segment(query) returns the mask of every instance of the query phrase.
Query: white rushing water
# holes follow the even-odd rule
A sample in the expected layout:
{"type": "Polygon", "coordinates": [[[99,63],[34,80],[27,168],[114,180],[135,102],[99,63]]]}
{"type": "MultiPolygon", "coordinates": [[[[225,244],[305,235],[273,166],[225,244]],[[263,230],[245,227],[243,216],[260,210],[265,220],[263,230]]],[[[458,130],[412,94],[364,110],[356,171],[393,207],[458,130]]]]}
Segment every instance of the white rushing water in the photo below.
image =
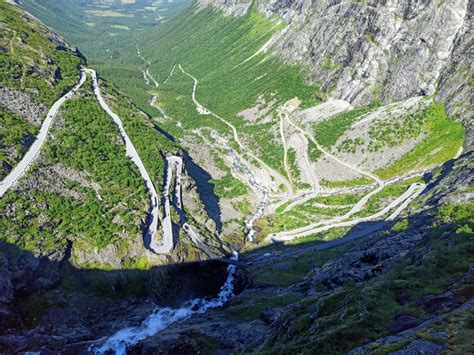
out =
{"type": "Polygon", "coordinates": [[[260,183],[257,180],[251,169],[247,166],[247,162],[239,156],[239,154],[228,144],[226,140],[219,136],[219,134],[215,130],[211,130],[211,137],[215,139],[218,143],[228,150],[229,155],[233,160],[235,168],[236,167],[243,172],[250,186],[261,193],[262,197],[255,212],[246,220],[245,225],[249,230],[246,236],[246,240],[251,242],[253,241],[253,237],[257,232],[253,225],[254,225],[255,221],[263,217],[265,210],[270,203],[270,196],[269,189],[264,186],[260,183]]]}
{"type": "MultiPolygon", "coordinates": [[[[158,308],[144,320],[140,326],[123,329],[106,339],[102,345],[98,346],[92,346],[89,350],[97,354],[103,354],[114,351],[116,355],[125,354],[128,347],[135,345],[146,338],[152,336],[176,322],[184,320],[195,314],[203,313],[210,309],[223,306],[233,295],[234,287],[234,278],[236,267],[235,265],[229,265],[227,269],[227,278],[216,297],[212,299],[197,298],[186,302],[179,308],[174,309],[169,307],[158,308]]],[[[235,253],[233,260],[237,260],[239,254],[235,253]]]]}

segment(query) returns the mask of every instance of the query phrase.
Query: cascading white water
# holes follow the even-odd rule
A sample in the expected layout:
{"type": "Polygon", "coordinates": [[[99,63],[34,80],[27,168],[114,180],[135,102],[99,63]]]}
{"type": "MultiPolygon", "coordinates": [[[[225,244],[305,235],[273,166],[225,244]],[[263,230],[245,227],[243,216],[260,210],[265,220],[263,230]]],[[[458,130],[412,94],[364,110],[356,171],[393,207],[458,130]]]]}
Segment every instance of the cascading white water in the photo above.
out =
{"type": "Polygon", "coordinates": [[[239,156],[235,150],[229,145],[225,139],[221,138],[215,130],[211,130],[211,137],[217,140],[222,146],[228,150],[229,154],[232,158],[235,166],[242,171],[245,175],[249,184],[262,193],[262,198],[260,202],[257,207],[256,211],[246,220],[245,225],[249,230],[246,236],[246,240],[253,243],[253,236],[258,232],[253,226],[255,221],[263,216],[265,210],[270,203],[270,197],[269,190],[264,186],[257,181],[254,175],[251,170],[243,160],[239,156]]]}
{"type": "MultiPolygon", "coordinates": [[[[184,320],[195,314],[203,313],[210,309],[223,306],[233,295],[234,287],[233,281],[236,269],[235,265],[229,265],[227,269],[227,278],[220,290],[216,298],[210,300],[198,298],[186,302],[179,308],[175,309],[168,307],[157,309],[144,320],[140,326],[123,329],[106,339],[102,345],[90,347],[89,351],[98,354],[103,354],[109,352],[115,352],[116,355],[125,354],[128,347],[132,346],[166,328],[177,321],[184,320]]],[[[232,259],[237,260],[239,255],[235,253],[232,259]]]]}

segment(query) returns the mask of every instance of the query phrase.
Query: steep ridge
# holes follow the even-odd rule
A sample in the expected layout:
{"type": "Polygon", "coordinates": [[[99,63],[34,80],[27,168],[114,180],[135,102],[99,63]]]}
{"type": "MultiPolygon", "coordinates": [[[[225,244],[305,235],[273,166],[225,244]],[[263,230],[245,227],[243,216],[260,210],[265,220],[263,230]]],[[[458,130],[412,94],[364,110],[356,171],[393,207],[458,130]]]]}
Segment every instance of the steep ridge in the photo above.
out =
{"type": "Polygon", "coordinates": [[[275,34],[272,46],[266,50],[269,56],[274,52],[289,61],[311,64],[310,76],[334,97],[346,100],[359,106],[377,100],[387,103],[404,100],[413,96],[437,94],[447,102],[450,114],[471,114],[468,102],[472,100],[472,93],[465,89],[471,87],[468,71],[472,68],[472,58],[465,57],[467,43],[472,36],[472,0],[407,2],[398,0],[382,1],[376,0],[355,2],[350,0],[312,2],[304,0],[280,2],[266,0],[229,2],[199,0],[202,6],[211,5],[235,16],[243,16],[254,8],[268,18],[277,15],[288,25],[286,29],[275,34]],[[456,73],[457,82],[449,77],[448,73],[456,73]],[[459,100],[462,96],[466,100],[463,105],[459,100]],[[458,91],[459,95],[449,94],[458,91]],[[453,105],[454,100],[460,105],[453,105]]]}

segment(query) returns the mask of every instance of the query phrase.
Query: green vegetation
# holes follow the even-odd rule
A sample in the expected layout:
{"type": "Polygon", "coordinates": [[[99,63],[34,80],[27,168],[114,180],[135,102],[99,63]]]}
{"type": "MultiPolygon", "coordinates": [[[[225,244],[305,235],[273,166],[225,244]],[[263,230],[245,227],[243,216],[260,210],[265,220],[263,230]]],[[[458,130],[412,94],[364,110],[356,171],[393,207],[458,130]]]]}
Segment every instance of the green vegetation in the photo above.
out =
{"type": "Polygon", "coordinates": [[[443,223],[449,223],[463,225],[470,227],[472,229],[474,226],[474,222],[472,221],[472,217],[474,214],[474,204],[466,203],[461,204],[456,204],[444,205],[439,208],[438,214],[443,223]]]}
{"type": "Polygon", "coordinates": [[[308,156],[310,161],[312,162],[316,162],[321,157],[322,153],[317,147],[310,139],[308,142],[308,156]]]}
{"type": "MultiPolygon", "coordinates": [[[[18,163],[26,151],[29,144],[34,138],[38,132],[38,128],[20,117],[5,110],[0,107],[0,161],[4,162],[12,167],[18,163]]],[[[0,168],[0,181],[6,176],[6,171],[0,168]]]]}
{"type": "MultiPolygon", "coordinates": [[[[412,314],[419,317],[427,317],[427,311],[423,309],[418,301],[421,296],[429,294],[439,294],[450,288],[456,295],[457,302],[464,303],[472,294],[472,286],[458,281],[463,273],[467,271],[474,261],[474,235],[465,233],[453,235],[452,231],[455,226],[471,223],[472,205],[441,207],[438,212],[438,222],[428,232],[423,244],[410,253],[408,257],[402,258],[393,265],[388,272],[365,282],[355,283],[347,283],[341,288],[326,293],[324,285],[317,285],[319,294],[313,297],[309,297],[293,305],[281,322],[282,326],[276,328],[271,339],[266,345],[266,349],[276,353],[295,353],[309,347],[316,348],[322,353],[345,353],[356,346],[375,339],[388,335],[387,327],[392,323],[397,314],[412,314]],[[396,301],[401,293],[409,301],[402,305],[396,301]],[[444,216],[448,211],[448,219],[444,216]]],[[[456,330],[451,330],[457,341],[448,343],[451,348],[455,344],[458,348],[464,348],[469,342],[469,324],[457,322],[456,330]]],[[[454,318],[448,318],[448,324],[454,326],[454,318]]]]}
{"type": "MultiPolygon", "coordinates": [[[[123,258],[122,262],[127,267],[140,269],[148,267],[147,260],[142,258],[132,259],[125,257],[132,241],[141,240],[143,222],[149,207],[149,199],[144,182],[135,165],[126,155],[122,139],[115,124],[99,105],[91,91],[91,86],[88,81],[78,93],[78,97],[65,103],[58,114],[50,131],[50,137],[46,142],[36,162],[14,190],[7,192],[0,201],[0,220],[1,238],[37,255],[49,255],[65,249],[68,240],[73,242],[73,261],[85,266],[105,269],[115,267],[104,263],[84,265],[84,260],[79,255],[90,252],[95,248],[101,249],[112,244],[123,258]]],[[[0,78],[1,84],[30,94],[34,101],[49,106],[67,89],[78,81],[78,68],[81,61],[75,53],[56,41],[50,31],[36,21],[24,16],[19,7],[9,5],[2,1],[0,19],[5,25],[0,28],[1,47],[5,49],[0,52],[0,78]]],[[[162,155],[179,150],[179,146],[164,136],[150,120],[113,86],[102,80],[100,86],[113,110],[120,116],[148,171],[157,184],[161,184],[164,169],[162,155]]],[[[38,132],[38,128],[22,118],[0,109],[0,161],[13,166],[22,156],[38,132]]]]}
{"type": "Polygon", "coordinates": [[[290,230],[298,228],[326,219],[342,215],[350,210],[350,207],[342,206],[343,207],[325,208],[314,205],[314,199],[307,202],[296,206],[286,213],[282,214],[271,215],[259,220],[257,224],[261,231],[260,234],[265,235],[282,231],[290,230]]]}
{"type": "Polygon", "coordinates": [[[336,194],[328,196],[320,196],[310,200],[309,202],[314,203],[318,203],[327,205],[332,206],[343,206],[352,205],[358,202],[362,196],[362,194],[349,194],[345,193],[347,194],[336,194]]]}
{"type": "MultiPolygon", "coordinates": [[[[282,213],[290,203],[290,201],[276,209],[275,214],[267,217],[258,221],[257,224],[260,230],[260,235],[266,235],[272,233],[298,228],[322,220],[342,215],[348,212],[352,206],[360,200],[361,194],[335,194],[337,195],[326,196],[313,198],[302,204],[296,206],[289,211],[283,214],[282,213]],[[328,207],[320,206],[322,204],[328,207]]],[[[336,233],[331,230],[317,235],[306,238],[299,238],[294,242],[299,244],[311,241],[325,239],[334,239],[341,235],[340,230],[336,233]]]]}
{"type": "Polygon", "coordinates": [[[353,215],[355,217],[361,217],[368,216],[374,214],[378,212],[384,208],[391,202],[401,195],[408,189],[411,184],[419,182],[422,183],[424,182],[422,177],[415,177],[410,179],[401,181],[390,185],[386,185],[381,191],[372,197],[370,199],[366,205],[363,210],[353,215]]]}
{"type": "MultiPolygon", "coordinates": [[[[111,24],[130,27],[132,31],[120,31],[116,39],[102,39],[93,45],[98,49],[90,51],[90,35],[104,29],[93,10],[89,11],[81,18],[63,26],[50,13],[67,15],[66,9],[84,10],[82,5],[67,1],[63,9],[59,9],[47,0],[43,7],[38,5],[38,1],[28,0],[26,5],[30,10],[83,48],[90,61],[104,77],[111,78],[118,87],[128,94],[141,109],[152,115],[157,115],[158,111],[150,105],[151,95],[158,95],[157,105],[163,108],[170,119],[160,123],[161,127],[178,139],[195,128],[210,127],[222,134],[229,134],[229,128],[213,116],[198,114],[191,98],[193,80],[176,67],[172,77],[157,89],[146,84],[141,71],[149,65],[137,55],[137,44],[143,57],[151,61],[150,72],[161,83],[167,78],[175,64],[181,64],[184,69],[200,79],[196,95],[199,102],[231,122],[236,126],[246,145],[273,168],[283,173],[283,150],[273,131],[277,121],[260,124],[248,124],[236,115],[243,109],[254,106],[260,96],[268,102],[274,101],[276,106],[296,96],[302,100],[302,107],[313,106],[321,95],[316,88],[307,85],[301,75],[299,66],[285,64],[276,58],[268,58],[262,63],[267,54],[262,53],[243,64],[239,65],[258,51],[265,42],[284,25],[277,25],[278,18],[267,19],[254,10],[244,17],[229,17],[208,9],[197,12],[194,5],[177,16],[151,30],[143,32],[139,39],[131,37],[129,32],[133,32],[132,20],[122,16],[111,24]],[[84,29],[81,35],[79,29],[84,29]]],[[[226,177],[226,181],[215,181],[217,192],[228,196],[239,196],[245,192],[244,187],[231,177],[226,177]],[[223,184],[229,182],[233,185],[229,192],[223,188],[223,184]]],[[[144,28],[149,26],[136,17],[133,21],[144,28]]],[[[320,152],[313,148],[311,156],[315,159],[320,152]]],[[[124,10],[119,6],[116,10],[122,14],[124,10]]],[[[139,16],[131,11],[132,16],[139,16]]],[[[235,147],[235,142],[228,140],[235,147]]]]}
{"type": "Polygon", "coordinates": [[[235,208],[240,212],[245,215],[250,215],[252,212],[252,204],[247,200],[241,200],[243,201],[236,202],[234,205],[235,208]]]}
{"type": "Polygon", "coordinates": [[[374,183],[374,181],[365,176],[351,180],[337,181],[335,181],[321,180],[321,186],[323,186],[329,188],[349,187],[360,186],[369,185],[374,183]]]}
{"type": "Polygon", "coordinates": [[[370,126],[368,132],[369,138],[367,150],[371,152],[381,151],[385,147],[393,147],[399,145],[408,140],[416,138],[422,134],[424,125],[428,117],[427,112],[429,108],[424,108],[415,113],[403,115],[399,117],[393,117],[393,113],[388,113],[389,119],[381,121],[374,121],[370,126]]]}
{"type": "MultiPolygon", "coordinates": [[[[171,20],[146,34],[141,40],[144,56],[153,59],[150,70],[153,76],[162,80],[167,77],[175,64],[181,64],[184,70],[197,77],[199,81],[196,97],[199,102],[235,125],[247,145],[272,167],[283,173],[283,150],[273,131],[277,124],[277,119],[269,123],[257,124],[250,124],[236,115],[242,110],[255,105],[259,97],[263,97],[267,102],[276,101],[276,105],[297,96],[303,101],[303,108],[317,103],[315,88],[306,85],[301,76],[299,67],[287,65],[275,58],[268,58],[264,63],[260,63],[266,56],[262,53],[242,65],[238,65],[250,57],[280,28],[275,26],[277,19],[267,19],[253,10],[244,17],[228,17],[208,9],[197,12],[192,7],[171,20]]],[[[176,68],[172,77],[158,89],[158,103],[173,120],[162,123],[163,127],[178,138],[195,128],[209,127],[215,129],[220,133],[229,133],[229,129],[213,116],[207,115],[199,115],[191,98],[193,80],[176,68]],[[177,120],[181,123],[182,129],[175,126],[177,120]]]]}
{"type": "Polygon", "coordinates": [[[10,191],[0,200],[0,211],[16,210],[14,215],[0,214],[0,226],[6,239],[24,249],[34,252],[48,253],[61,247],[69,239],[88,248],[97,247],[101,248],[112,243],[125,250],[130,242],[130,238],[142,238],[141,224],[149,203],[145,185],[136,167],[127,156],[116,126],[98,104],[94,96],[85,89],[81,89],[81,98],[66,102],[60,114],[65,118],[59,120],[52,132],[54,140],[46,142],[42,152],[44,159],[41,163],[31,168],[28,179],[34,182],[38,176],[37,188],[31,188],[19,193],[10,191]]]}
{"type": "Polygon", "coordinates": [[[239,196],[246,195],[249,191],[248,187],[240,180],[234,177],[230,168],[226,165],[224,161],[221,157],[216,155],[214,158],[217,167],[226,173],[226,175],[219,179],[211,179],[210,181],[215,187],[214,191],[218,196],[226,198],[234,198],[239,196]]]}
{"type": "MultiPolygon", "coordinates": [[[[301,282],[305,275],[314,268],[322,265],[328,261],[342,254],[347,250],[347,246],[335,248],[319,252],[307,251],[309,244],[302,246],[293,246],[301,251],[307,250],[296,256],[291,256],[279,258],[272,262],[250,267],[249,270],[253,278],[258,281],[272,286],[283,287],[287,287],[296,283],[301,282]]],[[[277,246],[272,251],[276,254],[287,251],[287,246],[277,246]]]]}
{"type": "Polygon", "coordinates": [[[323,232],[318,233],[308,236],[301,237],[288,242],[289,245],[303,245],[310,242],[321,241],[328,241],[338,239],[343,237],[347,232],[351,230],[351,227],[335,227],[323,232]]]}
{"type": "Polygon", "coordinates": [[[231,175],[227,175],[220,179],[212,179],[211,182],[215,187],[214,192],[219,196],[226,198],[232,198],[244,195],[248,193],[248,187],[243,183],[239,180],[235,178],[231,175]]]}
{"type": "Polygon", "coordinates": [[[113,110],[121,119],[127,133],[132,141],[150,176],[156,181],[159,187],[164,174],[164,162],[161,156],[167,153],[176,153],[180,149],[179,145],[165,137],[159,130],[156,124],[140,111],[129,98],[124,96],[118,89],[106,81],[101,80],[99,84],[103,92],[107,93],[107,102],[113,110]]]}
{"type": "Polygon", "coordinates": [[[297,161],[296,150],[292,148],[289,148],[287,152],[290,171],[290,172],[292,179],[297,180],[298,180],[301,174],[299,168],[297,164],[297,161]]]}
{"type": "Polygon", "coordinates": [[[358,138],[352,139],[346,139],[343,141],[341,143],[337,148],[338,152],[343,152],[355,154],[358,146],[362,146],[364,142],[359,136],[358,138]]]}
{"type": "Polygon", "coordinates": [[[336,142],[353,123],[379,106],[378,104],[373,104],[368,106],[343,112],[330,117],[323,121],[317,123],[314,128],[316,139],[323,147],[330,148],[335,145],[336,142]]]}
{"type": "Polygon", "coordinates": [[[237,304],[226,310],[226,312],[229,316],[232,319],[240,321],[249,321],[257,319],[261,313],[263,311],[268,308],[281,308],[286,306],[299,300],[301,298],[295,294],[283,294],[278,296],[256,298],[254,297],[243,299],[241,298],[237,300],[237,304]],[[239,305],[239,303],[246,301],[245,304],[239,305]]]}
{"type": "Polygon", "coordinates": [[[153,58],[152,72],[159,78],[165,78],[175,63],[181,63],[184,69],[198,78],[200,82],[197,96],[201,103],[227,118],[232,118],[243,109],[254,106],[259,95],[270,96],[278,102],[284,102],[297,95],[303,102],[304,107],[315,103],[315,89],[304,84],[298,67],[286,65],[275,59],[269,59],[263,64],[259,64],[266,54],[257,55],[251,60],[239,66],[244,60],[257,52],[260,48],[282,25],[275,27],[277,19],[267,19],[255,11],[250,11],[248,15],[241,17],[228,17],[208,9],[196,13],[195,8],[191,7],[154,31],[150,31],[142,41],[149,44],[144,51],[147,57],[153,58]]]}
{"type": "Polygon", "coordinates": [[[342,67],[342,66],[336,59],[329,57],[325,57],[322,64],[322,68],[328,71],[331,71],[335,69],[341,69],[342,67]]]}
{"type": "Polygon", "coordinates": [[[57,44],[49,39],[50,31],[41,24],[35,21],[25,21],[20,8],[1,1],[0,6],[0,22],[7,25],[0,27],[0,46],[6,50],[0,52],[0,81],[3,86],[18,89],[22,91],[37,92],[37,95],[31,95],[35,101],[50,106],[61,94],[78,81],[78,68],[81,60],[73,52],[66,49],[57,49],[57,44]]]}
{"type": "Polygon", "coordinates": [[[409,224],[408,220],[404,219],[404,220],[398,222],[393,225],[392,230],[396,232],[401,232],[407,230],[409,226],[409,224]]]}
{"type": "MultiPolygon", "coordinates": [[[[0,84],[7,89],[20,91],[26,94],[24,99],[31,98],[32,104],[42,104],[48,107],[79,80],[78,69],[81,61],[74,52],[53,41],[53,36],[47,28],[38,22],[23,14],[20,8],[2,1],[0,5],[0,74],[0,84]]],[[[0,160],[5,166],[0,165],[0,180],[5,177],[9,168],[13,168],[21,159],[33,141],[39,129],[27,120],[0,107],[0,160]]],[[[44,117],[36,117],[37,121],[41,122],[44,117]]],[[[10,107],[7,101],[3,107],[10,107]]]]}
{"type": "Polygon", "coordinates": [[[436,103],[430,106],[426,113],[425,123],[423,125],[423,131],[427,133],[425,138],[414,149],[407,153],[387,168],[381,169],[376,172],[381,178],[387,178],[411,171],[416,170],[420,170],[435,165],[439,165],[454,157],[462,146],[465,135],[462,125],[451,120],[447,115],[445,111],[444,105],[436,103]]]}
{"type": "Polygon", "coordinates": [[[159,4],[153,0],[141,0],[134,3],[129,3],[118,1],[101,2],[91,3],[90,1],[62,0],[60,5],[57,0],[25,0],[21,2],[24,8],[67,39],[71,43],[77,46],[88,59],[88,65],[95,68],[100,74],[113,79],[115,84],[123,91],[132,97],[134,102],[142,109],[153,114],[159,113],[150,107],[149,89],[143,79],[140,67],[145,68],[145,63],[137,56],[137,34],[150,29],[182,9],[189,4],[189,0],[177,0],[172,2],[159,4]],[[145,6],[152,6],[157,7],[161,17],[151,10],[143,11],[145,6]],[[126,32],[123,28],[129,28],[126,32]]]}

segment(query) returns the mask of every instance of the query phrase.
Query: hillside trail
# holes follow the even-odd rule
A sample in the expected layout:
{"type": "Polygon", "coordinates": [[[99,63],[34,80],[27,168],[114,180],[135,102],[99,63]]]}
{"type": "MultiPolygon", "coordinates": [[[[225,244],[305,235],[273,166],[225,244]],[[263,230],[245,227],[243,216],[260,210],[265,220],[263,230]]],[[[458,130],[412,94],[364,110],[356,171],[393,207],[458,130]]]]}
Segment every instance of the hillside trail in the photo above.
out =
{"type": "Polygon", "coordinates": [[[336,217],[328,220],[322,221],[289,231],[274,233],[266,237],[266,241],[273,242],[289,241],[301,237],[310,236],[333,228],[342,227],[349,227],[354,226],[363,222],[369,222],[381,218],[393,209],[398,206],[400,207],[385,220],[388,221],[393,221],[402,211],[408,207],[408,204],[421,194],[427,186],[420,183],[414,183],[401,195],[381,210],[369,216],[357,218],[352,220],[346,221],[350,216],[354,214],[349,212],[342,216],[336,217]]]}
{"type": "MultiPolygon", "coordinates": [[[[307,190],[297,193],[293,189],[291,192],[292,198],[281,200],[271,206],[269,212],[275,213],[278,208],[289,202],[292,202],[286,206],[284,210],[277,213],[283,213],[287,212],[297,205],[305,202],[311,198],[315,197],[320,191],[320,187],[319,180],[314,170],[311,166],[311,163],[308,156],[308,142],[305,135],[300,133],[299,137],[303,143],[303,147],[302,151],[297,151],[297,155],[299,152],[303,157],[304,168],[311,181],[311,190],[307,190]]],[[[278,112],[280,119],[280,125],[279,129],[284,149],[284,161],[285,169],[290,179],[291,174],[288,164],[287,142],[286,142],[284,130],[284,116],[280,110],[278,112]]],[[[294,183],[290,180],[292,187],[294,183]]]]}
{"type": "Polygon", "coordinates": [[[257,232],[253,227],[255,221],[263,216],[265,210],[269,204],[271,199],[277,198],[281,198],[281,196],[270,195],[270,191],[273,179],[277,180],[279,184],[285,186],[286,192],[282,199],[290,199],[292,195],[292,187],[290,182],[278,172],[271,168],[259,158],[252,153],[241,141],[236,128],[228,121],[216,114],[199,103],[196,98],[196,93],[199,82],[197,78],[183,69],[180,63],[177,67],[187,76],[193,80],[194,84],[193,83],[192,99],[199,114],[206,115],[211,115],[215,117],[225,124],[231,129],[233,138],[243,153],[247,155],[264,168],[268,175],[267,181],[259,182],[253,171],[252,164],[228,145],[223,145],[229,152],[234,161],[245,171],[246,179],[246,183],[252,187],[260,191],[262,196],[254,213],[246,220],[246,225],[249,230],[246,239],[253,242],[253,237],[257,232]]]}
{"type": "MultiPolygon", "coordinates": [[[[361,222],[368,221],[381,217],[399,205],[399,208],[393,213],[398,216],[408,205],[412,200],[422,193],[425,187],[425,184],[412,184],[409,189],[382,210],[370,216],[358,218],[350,221],[345,221],[351,216],[361,211],[370,199],[384,189],[385,185],[384,181],[374,174],[362,170],[341,160],[326,150],[310,135],[292,121],[287,111],[281,109],[281,113],[289,123],[303,135],[309,139],[324,155],[347,168],[350,169],[375,181],[378,187],[363,196],[346,214],[327,220],[318,222],[290,231],[286,231],[277,233],[267,236],[266,240],[272,242],[286,240],[291,240],[299,237],[306,236],[333,228],[338,227],[352,226],[361,222]]],[[[281,206],[292,200],[293,196],[291,183],[277,172],[270,168],[243,145],[239,138],[237,130],[232,124],[199,103],[196,98],[197,87],[199,83],[198,79],[191,74],[185,71],[179,63],[178,68],[194,82],[192,94],[192,99],[199,113],[205,115],[211,115],[217,118],[227,125],[232,130],[234,139],[242,151],[259,163],[259,164],[268,168],[267,171],[270,175],[279,177],[281,182],[285,182],[286,194],[277,204],[281,206]]],[[[300,204],[312,196],[318,195],[314,190],[306,195],[306,197],[300,198],[300,204]]],[[[259,211],[258,215],[263,215],[263,211],[259,211]]],[[[282,141],[284,138],[284,132],[282,132],[282,141]]],[[[282,129],[281,122],[280,129],[282,129]]]]}
{"type": "MultiPolygon", "coordinates": [[[[159,88],[160,84],[149,71],[149,66],[150,68],[151,64],[150,60],[146,59],[141,53],[141,51],[137,43],[136,47],[137,51],[137,55],[145,64],[145,70],[143,70],[140,66],[139,68],[142,73],[143,77],[144,80],[147,86],[151,86],[151,82],[152,84],[153,82],[155,90],[159,88]]],[[[158,99],[156,94],[153,94],[149,105],[159,110],[160,114],[164,117],[166,117],[165,113],[157,104],[157,99],[158,99]]]]}
{"type": "Polygon", "coordinates": [[[294,191],[293,188],[294,184],[292,180],[290,166],[289,168],[288,157],[288,148],[284,130],[284,122],[283,118],[281,114],[279,114],[280,117],[280,121],[279,130],[282,142],[284,153],[284,168],[287,174],[288,180],[290,184],[291,188],[291,194],[294,195],[294,191]]]}
{"type": "Polygon", "coordinates": [[[407,207],[410,202],[422,193],[426,186],[418,183],[412,184],[405,193],[398,197],[391,203],[379,212],[366,217],[362,217],[349,221],[344,221],[353,215],[361,211],[370,198],[381,191],[385,186],[385,182],[372,173],[363,171],[360,169],[340,160],[326,150],[309,134],[291,120],[287,112],[283,111],[289,123],[295,127],[299,131],[310,139],[322,153],[346,167],[371,178],[376,181],[378,187],[362,197],[346,214],[327,220],[316,222],[312,224],[289,231],[285,231],[268,235],[266,240],[271,242],[292,240],[296,238],[307,236],[331,229],[337,227],[345,227],[352,226],[359,223],[373,220],[381,217],[400,204],[398,209],[391,215],[386,220],[392,220],[402,212],[407,207]]]}
{"type": "MultiPolygon", "coordinates": [[[[173,171],[176,173],[176,185],[175,194],[179,209],[182,210],[181,189],[181,179],[183,168],[183,162],[181,157],[177,156],[166,157],[168,164],[165,173],[165,180],[162,203],[164,216],[161,222],[163,230],[163,234],[162,238],[158,238],[159,208],[157,192],[151,179],[140,157],[128,136],[124,128],[120,117],[113,112],[102,97],[98,83],[96,72],[90,69],[83,70],[92,76],[94,92],[98,101],[101,106],[119,127],[119,131],[123,138],[126,146],[127,154],[137,166],[146,184],[151,196],[151,222],[148,227],[148,234],[150,238],[150,249],[157,254],[170,254],[175,246],[173,231],[169,193],[172,181],[173,171]]],[[[216,257],[206,246],[188,223],[184,223],[183,228],[196,246],[211,257],[216,257]]]]}
{"type": "MultiPolygon", "coordinates": [[[[194,76],[184,70],[179,63],[178,67],[183,73],[189,77],[194,81],[192,97],[193,101],[194,102],[199,113],[205,115],[211,115],[215,117],[225,124],[231,129],[233,136],[234,140],[242,151],[243,153],[247,155],[254,160],[267,171],[268,175],[276,179],[279,184],[285,186],[286,192],[285,196],[290,195],[291,185],[287,179],[281,174],[269,166],[258,157],[242,143],[239,137],[236,127],[227,120],[218,115],[210,110],[206,108],[197,101],[196,96],[197,87],[199,82],[194,76]]],[[[272,198],[279,198],[279,196],[272,195],[272,198]]]]}
{"type": "Polygon", "coordinates": [[[158,195],[152,180],[149,175],[140,157],[131,140],[125,130],[122,121],[118,115],[113,112],[104,99],[101,93],[95,70],[85,68],[83,72],[90,75],[92,77],[94,93],[99,104],[102,108],[112,119],[118,127],[120,135],[122,136],[125,146],[127,155],[137,167],[147,187],[150,197],[150,212],[151,222],[149,223],[147,233],[150,238],[152,238],[158,227],[159,215],[158,195]]]}
{"type": "Polygon", "coordinates": [[[171,229],[171,224],[169,191],[173,173],[174,171],[175,179],[175,185],[174,193],[176,204],[175,208],[181,219],[181,225],[183,229],[197,248],[207,254],[210,259],[214,259],[218,258],[207,246],[200,237],[193,229],[191,225],[187,221],[187,216],[183,206],[182,197],[182,185],[181,180],[184,168],[184,164],[182,158],[179,156],[170,156],[166,158],[167,162],[166,172],[165,170],[166,182],[163,194],[165,209],[165,219],[171,229]]]}
{"type": "Polygon", "coordinates": [[[37,156],[48,137],[48,132],[59,110],[65,101],[69,100],[79,88],[81,88],[86,80],[86,76],[84,72],[81,72],[80,80],[73,88],[54,103],[50,109],[45,119],[35,140],[21,160],[5,178],[5,179],[0,182],[0,198],[25,174],[37,156]]]}

